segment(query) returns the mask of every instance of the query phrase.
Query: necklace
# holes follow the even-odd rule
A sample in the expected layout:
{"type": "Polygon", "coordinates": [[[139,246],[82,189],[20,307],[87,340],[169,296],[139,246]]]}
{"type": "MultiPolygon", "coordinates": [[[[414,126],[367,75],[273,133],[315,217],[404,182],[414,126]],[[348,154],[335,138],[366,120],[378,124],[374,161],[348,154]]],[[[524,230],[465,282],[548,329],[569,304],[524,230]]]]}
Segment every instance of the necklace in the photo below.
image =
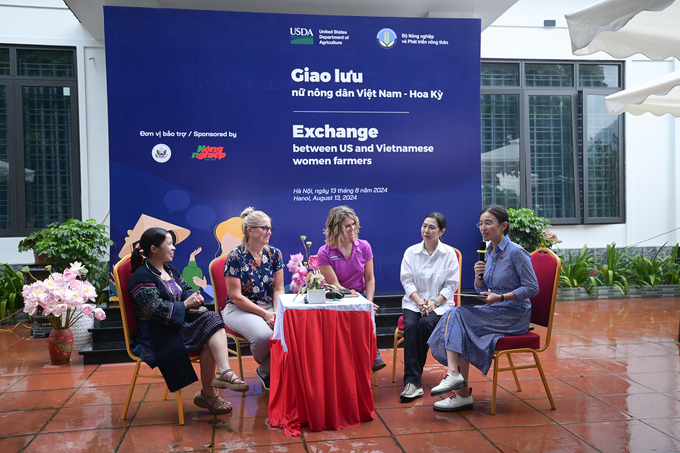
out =
{"type": "Polygon", "coordinates": [[[171,275],[169,280],[167,281],[161,278],[162,272],[157,270],[152,264],[149,268],[148,258],[145,262],[146,267],[151,271],[153,275],[157,277],[166,290],[170,298],[170,302],[176,302],[180,300],[182,292],[178,287],[171,275]]]}
{"type": "MultiPolygon", "coordinates": [[[[160,271],[155,268],[152,264],[150,268],[148,259],[146,259],[145,262],[146,267],[157,277],[162,281],[166,281],[162,277],[163,271],[160,271]]],[[[167,275],[171,278],[172,278],[169,274],[167,275]]]]}

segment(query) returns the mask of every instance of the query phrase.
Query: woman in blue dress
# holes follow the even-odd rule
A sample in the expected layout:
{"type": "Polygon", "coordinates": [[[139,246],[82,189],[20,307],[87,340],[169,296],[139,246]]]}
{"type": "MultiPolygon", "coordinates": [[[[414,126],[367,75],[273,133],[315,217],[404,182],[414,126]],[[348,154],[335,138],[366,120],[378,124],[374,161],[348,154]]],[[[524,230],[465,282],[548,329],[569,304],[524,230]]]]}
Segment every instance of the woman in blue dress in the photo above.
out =
{"type": "Polygon", "coordinates": [[[435,403],[434,410],[447,412],[471,409],[473,404],[471,390],[467,384],[470,363],[484,374],[488,372],[494,357],[496,341],[503,336],[525,334],[528,330],[531,313],[530,298],[538,294],[538,284],[531,262],[530,254],[509,239],[510,229],[508,212],[501,206],[492,204],[481,212],[478,226],[484,240],[489,242],[487,248],[487,262],[479,261],[475,263],[475,288],[486,305],[452,308],[443,315],[428,341],[433,357],[447,367],[447,373],[438,385],[430,392],[434,396],[456,391],[451,396],[435,403]]]}

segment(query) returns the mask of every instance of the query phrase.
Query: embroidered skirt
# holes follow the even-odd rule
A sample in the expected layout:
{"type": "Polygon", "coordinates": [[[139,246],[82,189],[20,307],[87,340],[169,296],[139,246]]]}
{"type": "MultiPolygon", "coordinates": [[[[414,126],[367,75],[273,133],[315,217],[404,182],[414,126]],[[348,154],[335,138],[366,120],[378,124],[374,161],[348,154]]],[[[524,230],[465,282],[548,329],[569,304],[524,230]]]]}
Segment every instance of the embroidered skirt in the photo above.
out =
{"type": "MultiPolygon", "coordinates": [[[[212,335],[221,329],[224,329],[224,323],[221,317],[215,311],[207,311],[191,322],[185,322],[182,326],[180,330],[184,345],[187,352],[197,351],[201,349],[212,335]]],[[[157,364],[153,348],[150,342],[141,342],[142,360],[152,368],[157,367],[157,364]]]]}

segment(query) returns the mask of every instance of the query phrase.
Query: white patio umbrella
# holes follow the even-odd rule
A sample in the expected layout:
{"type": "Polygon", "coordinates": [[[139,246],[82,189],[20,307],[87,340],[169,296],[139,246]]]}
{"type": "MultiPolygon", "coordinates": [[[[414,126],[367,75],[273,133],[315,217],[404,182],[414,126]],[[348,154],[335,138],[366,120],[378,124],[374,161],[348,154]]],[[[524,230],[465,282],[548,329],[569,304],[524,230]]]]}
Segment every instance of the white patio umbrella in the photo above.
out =
{"type": "Polygon", "coordinates": [[[676,117],[680,117],[680,72],[673,72],[626,90],[610,95],[605,98],[607,110],[610,115],[617,115],[626,112],[636,115],[640,115],[648,112],[653,114],[659,116],[669,113],[676,117]]]}
{"type": "MultiPolygon", "coordinates": [[[[653,60],[662,60],[680,55],[680,1],[672,0],[604,0],[566,16],[572,43],[572,50],[575,55],[585,55],[599,51],[603,51],[617,58],[626,58],[637,53],[643,54],[653,60]]],[[[636,115],[648,112],[658,116],[668,113],[680,118],[680,87],[680,71],[679,71],[606,97],[607,110],[611,114],[619,114],[626,112],[636,115]]]]}
{"type": "Polygon", "coordinates": [[[680,50],[680,3],[673,0],[603,0],[584,9],[565,15],[572,43],[572,50],[575,55],[587,55],[599,51],[603,51],[617,58],[626,58],[637,53],[643,54],[653,60],[663,60],[671,56],[678,57],[680,50]]]}

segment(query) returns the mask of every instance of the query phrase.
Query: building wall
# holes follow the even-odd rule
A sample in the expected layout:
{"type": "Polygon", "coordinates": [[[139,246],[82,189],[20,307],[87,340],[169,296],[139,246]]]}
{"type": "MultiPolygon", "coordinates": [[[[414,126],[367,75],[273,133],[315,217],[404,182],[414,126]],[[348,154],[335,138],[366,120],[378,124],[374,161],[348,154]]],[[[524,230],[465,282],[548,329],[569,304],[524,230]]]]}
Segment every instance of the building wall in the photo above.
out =
{"type": "MultiPolygon", "coordinates": [[[[0,43],[37,45],[70,46],[77,48],[79,112],[83,217],[102,221],[107,218],[109,206],[108,137],[104,43],[93,39],[61,0],[0,0],[0,43]]],[[[626,224],[557,226],[552,229],[563,242],[560,246],[566,248],[579,248],[584,244],[594,247],[601,247],[614,241],[621,246],[637,244],[652,246],[680,242],[680,235],[676,232],[662,234],[680,225],[680,213],[678,209],[680,164],[676,151],[680,145],[678,120],[668,115],[658,117],[648,114],[637,117],[626,114],[625,120],[626,224]]],[[[520,0],[482,34],[482,58],[533,59],[574,59],[603,61],[613,59],[604,53],[578,58],[572,55],[564,14],[591,4],[594,0],[520,0]],[[547,19],[556,21],[556,27],[544,28],[542,22],[547,19]]],[[[677,59],[653,63],[640,54],[626,60],[624,87],[631,87],[645,80],[680,69],[677,59]]],[[[33,258],[29,253],[17,253],[17,245],[21,238],[0,238],[0,262],[17,263],[31,263],[33,258]]]]}
{"type": "MultiPolygon", "coordinates": [[[[677,207],[680,191],[677,181],[680,174],[680,163],[676,153],[680,141],[677,134],[680,121],[669,115],[658,117],[648,113],[640,116],[625,114],[625,198],[626,224],[557,226],[551,228],[562,242],[559,246],[563,248],[602,247],[611,242],[624,246],[640,243],[644,246],[659,246],[665,243],[674,244],[680,241],[680,235],[677,231],[663,234],[680,226],[680,214],[677,207]]],[[[510,59],[588,60],[602,61],[613,60],[608,54],[601,52],[585,57],[572,56],[568,29],[564,15],[592,4],[595,0],[520,0],[481,34],[481,58],[510,59]],[[556,26],[548,28],[543,26],[544,20],[556,20],[556,26]]],[[[648,80],[680,69],[678,62],[675,58],[659,62],[652,61],[639,54],[625,60],[624,88],[631,87],[648,80]]]]}
{"type": "MultiPolygon", "coordinates": [[[[109,208],[108,136],[105,61],[104,43],[94,40],[64,3],[60,0],[0,0],[0,44],[15,44],[76,47],[77,55],[79,130],[81,147],[80,151],[82,211],[84,219],[93,218],[101,222],[106,218],[109,208]]],[[[32,253],[19,253],[17,249],[18,243],[22,238],[0,238],[0,263],[33,263],[32,253]]]]}

